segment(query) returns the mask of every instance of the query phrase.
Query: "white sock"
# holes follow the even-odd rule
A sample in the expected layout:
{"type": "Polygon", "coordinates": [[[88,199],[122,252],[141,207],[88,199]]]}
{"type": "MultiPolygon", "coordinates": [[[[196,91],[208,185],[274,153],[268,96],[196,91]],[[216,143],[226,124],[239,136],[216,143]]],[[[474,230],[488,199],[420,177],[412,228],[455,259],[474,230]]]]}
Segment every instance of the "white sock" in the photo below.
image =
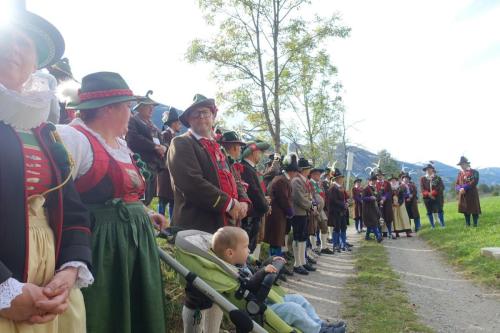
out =
{"type": "Polygon", "coordinates": [[[332,235],[333,231],[333,227],[328,227],[328,235],[332,235]]]}
{"type": "Polygon", "coordinates": [[[294,267],[298,267],[301,266],[299,252],[299,244],[297,241],[293,241],[292,244],[292,248],[294,256],[294,267]]]}
{"type": "Polygon", "coordinates": [[[322,234],[320,235],[321,241],[321,249],[323,249],[327,248],[328,242],[327,243],[327,238],[328,234],[326,233],[322,234]]]}
{"type": "Polygon", "coordinates": [[[310,244],[311,242],[312,249],[316,249],[317,248],[316,241],[317,241],[316,236],[309,236],[310,244]]]}
{"type": "Polygon", "coordinates": [[[259,260],[260,256],[261,247],[261,243],[257,244],[255,249],[252,254],[255,259],[258,260],[259,260]]]}
{"type": "Polygon", "coordinates": [[[223,317],[223,312],[219,306],[215,304],[213,304],[211,308],[203,311],[207,311],[204,315],[205,319],[204,324],[204,333],[217,333],[220,331],[220,327],[223,317]]]}
{"type": "Polygon", "coordinates": [[[298,255],[300,258],[300,265],[302,265],[302,266],[306,264],[305,254],[306,248],[306,242],[299,242],[298,249],[298,255]]]}
{"type": "Polygon", "coordinates": [[[439,218],[438,213],[433,213],[435,225],[436,225],[440,224],[440,222],[439,218]]]}
{"type": "Polygon", "coordinates": [[[182,316],[184,332],[185,333],[202,333],[205,322],[205,316],[204,314],[206,310],[202,311],[201,312],[201,317],[199,322],[196,321],[195,316],[197,310],[190,309],[183,305],[182,316]]]}

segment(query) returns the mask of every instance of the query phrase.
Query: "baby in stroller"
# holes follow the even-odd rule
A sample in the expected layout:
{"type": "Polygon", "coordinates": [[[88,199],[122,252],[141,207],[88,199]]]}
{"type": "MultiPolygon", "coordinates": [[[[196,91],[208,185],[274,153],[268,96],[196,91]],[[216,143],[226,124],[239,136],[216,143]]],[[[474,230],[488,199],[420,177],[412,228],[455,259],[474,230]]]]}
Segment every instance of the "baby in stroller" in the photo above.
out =
{"type": "MultiPolygon", "coordinates": [[[[249,251],[248,247],[249,241],[247,233],[241,228],[228,226],[219,229],[212,237],[212,250],[219,258],[227,263],[237,267],[250,277],[245,287],[252,292],[257,293],[260,286],[264,278],[268,274],[278,273],[278,269],[272,264],[265,265],[253,274],[246,265],[247,259],[249,255],[249,251]]],[[[340,322],[332,324],[321,320],[312,306],[303,296],[296,294],[287,294],[283,296],[284,303],[267,304],[281,319],[291,326],[295,327],[305,333],[343,333],[347,330],[344,322],[340,322]]],[[[274,260],[285,260],[280,257],[275,257],[274,260]]]]}

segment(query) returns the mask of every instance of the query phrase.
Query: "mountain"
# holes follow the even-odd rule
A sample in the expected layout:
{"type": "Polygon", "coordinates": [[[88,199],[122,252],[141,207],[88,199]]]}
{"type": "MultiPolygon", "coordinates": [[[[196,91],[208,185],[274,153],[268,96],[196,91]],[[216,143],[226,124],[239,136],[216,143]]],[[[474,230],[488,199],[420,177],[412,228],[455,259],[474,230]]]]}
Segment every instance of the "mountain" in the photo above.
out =
{"type": "MultiPolygon", "coordinates": [[[[354,154],[353,165],[353,173],[364,179],[368,176],[368,171],[365,170],[366,167],[373,167],[373,163],[378,163],[379,158],[376,154],[362,148],[353,146],[348,146],[347,150],[354,154]]],[[[449,189],[454,183],[459,169],[455,166],[451,166],[435,160],[433,160],[437,173],[443,178],[446,188],[449,189]]],[[[500,167],[493,167],[491,168],[486,168],[478,169],[480,176],[480,182],[489,185],[496,185],[500,184],[500,167]]],[[[407,172],[411,170],[417,173],[412,176],[414,181],[418,180],[424,173],[421,168],[427,163],[412,163],[396,160],[400,167],[400,168],[404,166],[407,172]]],[[[344,150],[340,148],[336,150],[335,156],[338,161],[343,160],[344,150]]]]}

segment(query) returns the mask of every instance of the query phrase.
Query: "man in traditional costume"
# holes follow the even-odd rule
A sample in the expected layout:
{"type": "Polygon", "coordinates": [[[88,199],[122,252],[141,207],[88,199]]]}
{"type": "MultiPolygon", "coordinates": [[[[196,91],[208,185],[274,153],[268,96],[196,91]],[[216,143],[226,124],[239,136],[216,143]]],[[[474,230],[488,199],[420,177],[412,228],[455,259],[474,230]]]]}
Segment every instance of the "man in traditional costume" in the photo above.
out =
{"type": "Polygon", "coordinates": [[[59,31],[50,23],[41,17],[25,10],[20,1],[8,23],[0,27],[0,157],[0,293],[0,332],[33,333],[86,333],[83,297],[79,289],[92,283],[90,240],[90,219],[88,211],[83,205],[71,177],[72,163],[53,125],[46,123],[51,104],[55,97],[54,92],[41,85],[34,73],[35,69],[41,69],[58,61],[64,53],[64,41],[59,31]]]}
{"type": "Polygon", "coordinates": [[[302,158],[298,160],[298,165],[300,172],[298,176],[292,179],[291,183],[292,187],[292,191],[294,214],[295,214],[292,219],[293,239],[293,244],[292,246],[295,260],[294,265],[294,271],[299,274],[306,275],[310,271],[314,271],[316,270],[311,263],[306,261],[306,245],[308,237],[308,220],[313,208],[313,203],[312,192],[308,182],[307,175],[312,167],[306,159],[302,158]]]}
{"type": "Polygon", "coordinates": [[[144,201],[145,205],[149,205],[154,197],[157,195],[157,179],[158,173],[165,169],[166,165],[165,156],[167,148],[163,143],[161,132],[156,126],[151,119],[154,107],[159,104],[153,100],[149,96],[153,91],[148,91],[145,97],[142,97],[134,108],[135,115],[130,118],[126,139],[128,145],[133,152],[140,155],[141,159],[146,163],[151,175],[146,185],[146,189],[144,201]]]}
{"type": "MultiPolygon", "coordinates": [[[[168,166],[171,176],[175,203],[172,224],[183,229],[194,229],[213,233],[223,226],[231,225],[246,216],[249,203],[239,200],[246,195],[238,192],[238,188],[225,154],[218,143],[214,139],[212,128],[217,112],[214,99],[208,98],[200,94],[196,94],[192,103],[179,118],[183,125],[190,129],[184,134],[176,137],[172,140],[168,153],[168,166]]],[[[215,305],[188,283],[183,311],[184,333],[218,332],[223,314],[219,307],[215,305]]]]}
{"type": "Polygon", "coordinates": [[[265,186],[267,189],[274,177],[280,175],[281,171],[281,156],[277,153],[273,153],[268,156],[268,160],[264,163],[265,167],[264,173],[263,174],[263,178],[265,186]]]}
{"type": "Polygon", "coordinates": [[[415,183],[411,181],[411,177],[409,173],[402,172],[400,176],[401,180],[401,184],[407,193],[406,197],[405,204],[409,219],[414,221],[415,232],[419,231],[421,226],[420,217],[418,206],[418,192],[417,187],[415,183]]]}
{"type": "Polygon", "coordinates": [[[405,232],[407,237],[411,237],[411,226],[405,204],[406,199],[407,199],[409,194],[405,185],[401,186],[399,182],[399,177],[395,175],[389,179],[393,193],[393,205],[394,227],[394,231],[397,237],[399,237],[399,233],[405,232]]]}
{"type": "Polygon", "coordinates": [[[381,216],[380,211],[378,204],[378,200],[379,194],[376,187],[377,177],[375,174],[371,174],[368,180],[367,186],[363,189],[362,196],[363,203],[362,206],[362,218],[363,222],[367,229],[365,239],[370,241],[370,233],[374,233],[378,242],[381,242],[383,239],[379,227],[379,221],[381,216]]]}
{"type": "MultiPolygon", "coordinates": [[[[158,212],[163,215],[165,215],[167,204],[170,220],[173,216],[174,198],[170,175],[168,168],[165,164],[163,169],[159,171],[158,178],[158,196],[159,200],[158,207],[158,212]]],[[[167,148],[167,152],[173,138],[180,132],[181,124],[178,115],[179,111],[175,108],[171,107],[168,112],[164,113],[162,118],[164,125],[163,124],[162,139],[163,145],[167,148]]]]}
{"type": "Polygon", "coordinates": [[[68,97],[64,91],[74,89],[79,86],[72,73],[71,67],[68,58],[63,58],[56,63],[52,65],[47,67],[47,69],[52,76],[56,79],[57,85],[57,89],[59,93],[59,112],[57,115],[57,121],[51,121],[55,123],[66,124],[70,123],[76,116],[74,108],[68,107],[67,102],[68,97]]]}
{"type": "Polygon", "coordinates": [[[441,227],[445,226],[443,209],[444,201],[444,184],[440,176],[437,175],[434,165],[430,163],[423,168],[425,175],[420,178],[420,187],[430,224],[434,230],[435,225],[435,221],[439,219],[441,227]]]}
{"type": "Polygon", "coordinates": [[[349,206],[346,195],[347,193],[344,189],[344,177],[339,169],[335,168],[331,178],[333,182],[328,193],[328,225],[334,228],[332,239],[333,239],[333,247],[337,252],[350,250],[347,244],[346,234],[348,218],[349,218],[348,211],[349,206]]]}
{"type": "Polygon", "coordinates": [[[241,154],[241,161],[242,169],[241,176],[243,181],[248,184],[247,193],[252,204],[246,217],[242,221],[242,228],[247,231],[249,238],[249,248],[257,260],[260,256],[260,249],[262,239],[258,239],[261,232],[263,239],[264,230],[263,219],[269,211],[270,207],[266,194],[267,190],[264,184],[262,174],[255,168],[262,158],[263,153],[271,147],[268,143],[260,141],[251,141],[246,143],[241,154]]]}
{"type": "Polygon", "coordinates": [[[361,234],[364,230],[363,231],[362,212],[362,195],[363,189],[361,183],[362,185],[362,179],[358,178],[356,178],[353,185],[352,192],[352,198],[354,202],[354,210],[353,208],[355,225],[356,231],[361,234]]]}
{"type": "MultiPolygon", "coordinates": [[[[321,181],[320,177],[324,170],[319,168],[313,168],[310,172],[310,182],[313,188],[313,198],[317,205],[317,209],[314,213],[314,217],[317,221],[318,228],[320,233],[320,242],[318,250],[321,254],[334,254],[334,252],[328,248],[328,244],[327,240],[328,236],[328,224],[327,226],[328,217],[325,210],[326,199],[326,195],[321,185],[321,181]]],[[[314,236],[310,236],[310,241],[313,245],[316,241],[314,236]]]]}
{"type": "Polygon", "coordinates": [[[376,175],[377,177],[376,187],[379,195],[378,198],[378,202],[383,220],[384,220],[384,224],[382,227],[382,233],[388,236],[386,237],[393,240],[392,230],[394,218],[392,207],[393,201],[393,194],[391,186],[389,182],[385,178],[385,174],[379,168],[376,175]]]}
{"type": "Polygon", "coordinates": [[[458,209],[459,213],[465,214],[464,215],[467,228],[470,226],[470,219],[472,214],[473,222],[473,226],[477,228],[479,216],[481,214],[481,210],[477,185],[479,181],[479,173],[477,170],[470,168],[470,163],[466,157],[462,156],[458,164],[461,168],[458,174],[455,184],[455,188],[458,193],[459,198],[458,209]]]}

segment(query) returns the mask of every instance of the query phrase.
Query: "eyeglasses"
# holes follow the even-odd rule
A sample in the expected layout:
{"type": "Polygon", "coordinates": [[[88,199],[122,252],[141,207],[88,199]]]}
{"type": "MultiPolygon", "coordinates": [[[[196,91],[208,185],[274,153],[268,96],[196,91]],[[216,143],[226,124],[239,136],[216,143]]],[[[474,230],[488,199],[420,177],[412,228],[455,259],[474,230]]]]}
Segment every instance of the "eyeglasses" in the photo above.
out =
{"type": "Polygon", "coordinates": [[[212,112],[208,110],[204,110],[200,111],[201,110],[196,110],[191,113],[190,117],[197,119],[206,119],[212,117],[212,112]]]}

